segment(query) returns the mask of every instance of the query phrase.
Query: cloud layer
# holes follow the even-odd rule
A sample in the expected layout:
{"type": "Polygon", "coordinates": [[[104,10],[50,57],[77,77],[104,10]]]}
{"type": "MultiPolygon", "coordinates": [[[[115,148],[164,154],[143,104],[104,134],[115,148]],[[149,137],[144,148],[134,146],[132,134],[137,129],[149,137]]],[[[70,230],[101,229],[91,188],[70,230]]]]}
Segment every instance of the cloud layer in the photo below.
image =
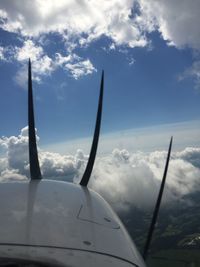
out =
{"type": "Polygon", "coordinates": [[[131,47],[140,46],[144,46],[148,43],[144,33],[146,31],[152,31],[156,28],[160,31],[164,39],[172,45],[179,47],[187,46],[198,49],[200,48],[200,30],[198,26],[200,5],[198,0],[190,2],[186,0],[165,1],[141,0],[127,0],[101,1],[101,3],[96,1],[57,1],[53,0],[45,1],[44,0],[30,1],[22,0],[20,3],[13,0],[2,0],[0,5],[1,11],[0,15],[2,19],[1,26],[6,31],[18,33],[26,37],[37,37],[43,34],[57,32],[63,35],[66,40],[73,37],[78,39],[79,44],[85,44],[104,35],[111,38],[117,45],[126,44],[131,47]]]}
{"type": "MultiPolygon", "coordinates": [[[[155,151],[151,153],[147,153],[141,152],[131,153],[124,149],[120,150],[116,148],[112,152],[97,158],[89,186],[106,198],[112,205],[121,210],[128,209],[132,204],[139,208],[148,208],[152,206],[157,196],[164,168],[167,151],[155,151]]],[[[163,201],[165,204],[174,202],[191,193],[200,190],[200,183],[199,179],[200,175],[200,148],[194,148],[190,147],[178,152],[174,152],[171,159],[163,201]]],[[[3,182],[7,181],[27,179],[29,175],[28,146],[27,127],[24,127],[18,136],[2,137],[0,140],[0,145],[6,154],[0,158],[0,170],[1,176],[0,180],[3,182]]],[[[79,149],[75,155],[61,155],[57,153],[50,152],[39,149],[39,157],[41,169],[44,178],[72,181],[78,182],[81,178],[87,162],[88,157],[79,149]]]]}
{"type": "Polygon", "coordinates": [[[47,34],[53,32],[57,32],[63,35],[66,40],[73,37],[78,39],[79,44],[84,44],[98,38],[102,35],[105,35],[113,39],[115,43],[120,44],[127,43],[130,47],[139,46],[144,46],[146,43],[145,38],[143,38],[135,22],[130,18],[134,1],[130,0],[120,1],[121,0],[107,1],[103,1],[99,2],[95,1],[57,1],[51,0],[47,2],[43,0],[31,1],[22,0],[19,4],[15,1],[11,0],[12,1],[1,1],[2,19],[3,19],[2,28],[7,31],[19,33],[23,36],[33,37],[37,37],[43,34],[47,34]]]}

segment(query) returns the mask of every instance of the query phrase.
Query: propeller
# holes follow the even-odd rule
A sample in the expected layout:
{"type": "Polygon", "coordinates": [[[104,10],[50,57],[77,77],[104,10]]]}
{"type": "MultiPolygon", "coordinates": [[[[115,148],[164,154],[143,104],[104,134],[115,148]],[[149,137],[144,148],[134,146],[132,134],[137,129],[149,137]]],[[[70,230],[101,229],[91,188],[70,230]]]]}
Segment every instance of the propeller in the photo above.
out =
{"type": "Polygon", "coordinates": [[[29,146],[29,153],[30,171],[30,175],[31,179],[42,179],[40,168],[39,164],[37,147],[36,140],[35,128],[34,115],[33,97],[32,86],[32,80],[31,65],[31,61],[29,58],[28,71],[28,126],[29,146]]]}
{"type": "Polygon", "coordinates": [[[92,144],[88,161],[85,171],[81,180],[80,185],[85,186],[87,187],[93,168],[93,167],[95,160],[98,144],[100,130],[102,113],[103,100],[104,82],[104,71],[102,71],[101,81],[100,90],[99,100],[97,113],[95,130],[94,133],[93,140],[92,144]]]}
{"type": "Polygon", "coordinates": [[[144,260],[146,260],[148,255],[150,245],[152,238],[152,237],[154,230],[157,219],[160,206],[162,198],[164,188],[167,174],[170,157],[172,144],[173,138],[172,136],[171,138],[168,151],[165,167],[163,177],[161,184],[159,193],[156,204],[153,215],[151,223],[148,234],[146,242],[144,249],[143,256],[144,260]]]}

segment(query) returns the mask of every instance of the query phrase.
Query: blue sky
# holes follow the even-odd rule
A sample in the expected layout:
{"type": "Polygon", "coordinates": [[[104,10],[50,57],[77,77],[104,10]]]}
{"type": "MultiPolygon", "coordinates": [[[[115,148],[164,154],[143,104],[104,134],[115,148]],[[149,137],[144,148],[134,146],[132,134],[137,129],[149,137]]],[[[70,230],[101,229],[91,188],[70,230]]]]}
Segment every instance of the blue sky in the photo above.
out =
{"type": "MultiPolygon", "coordinates": [[[[26,1],[21,6],[14,1],[1,1],[0,6],[1,26],[0,33],[0,69],[1,91],[0,106],[1,136],[17,135],[21,129],[27,124],[27,59],[31,56],[34,76],[34,90],[36,126],[43,145],[52,145],[58,142],[64,142],[73,139],[87,138],[93,134],[99,90],[101,70],[105,69],[105,90],[102,126],[102,134],[108,134],[132,129],[145,128],[148,133],[148,127],[155,127],[155,131],[161,125],[200,121],[200,74],[199,53],[200,45],[199,30],[193,26],[196,21],[198,25],[199,16],[194,11],[199,6],[198,1],[194,1],[194,5],[188,5],[186,1],[177,1],[166,3],[162,1],[154,3],[150,1],[124,1],[122,6],[118,0],[110,1],[109,7],[105,0],[100,7],[92,1],[82,1],[84,9],[79,2],[61,1],[59,5],[54,1],[50,1],[46,4],[42,1],[26,1]],[[174,13],[179,7],[180,12],[175,14],[178,20],[174,20],[174,13]],[[110,18],[104,22],[104,15],[110,18]],[[183,31],[184,24],[188,26],[183,31]]],[[[196,130],[199,130],[196,122],[196,130]]]]}

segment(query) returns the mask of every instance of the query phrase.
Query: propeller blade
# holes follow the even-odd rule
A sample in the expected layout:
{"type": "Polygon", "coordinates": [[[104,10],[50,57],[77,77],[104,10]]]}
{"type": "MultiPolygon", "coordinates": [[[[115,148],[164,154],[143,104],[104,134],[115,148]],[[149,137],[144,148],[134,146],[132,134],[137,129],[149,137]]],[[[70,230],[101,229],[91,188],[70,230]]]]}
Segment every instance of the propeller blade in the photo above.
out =
{"type": "Polygon", "coordinates": [[[144,260],[146,260],[148,255],[150,245],[152,238],[153,233],[157,219],[160,206],[161,202],[166,179],[168,168],[170,157],[172,144],[173,138],[172,136],[170,141],[167,158],[164,171],[163,178],[161,184],[159,193],[156,204],[153,215],[151,223],[148,234],[146,243],[144,249],[143,256],[144,260]]]}
{"type": "Polygon", "coordinates": [[[97,115],[96,120],[96,124],[93,139],[92,145],[87,165],[85,171],[81,180],[80,185],[85,186],[87,186],[88,183],[92,172],[95,159],[97,150],[99,137],[101,122],[102,112],[103,100],[104,82],[104,71],[102,71],[101,83],[100,87],[100,91],[98,107],[97,115]]]}
{"type": "Polygon", "coordinates": [[[29,153],[30,171],[30,175],[31,179],[42,179],[39,163],[38,158],[38,154],[36,140],[35,128],[34,115],[33,97],[32,86],[32,81],[31,66],[31,62],[29,58],[28,71],[28,125],[29,145],[29,153]]]}

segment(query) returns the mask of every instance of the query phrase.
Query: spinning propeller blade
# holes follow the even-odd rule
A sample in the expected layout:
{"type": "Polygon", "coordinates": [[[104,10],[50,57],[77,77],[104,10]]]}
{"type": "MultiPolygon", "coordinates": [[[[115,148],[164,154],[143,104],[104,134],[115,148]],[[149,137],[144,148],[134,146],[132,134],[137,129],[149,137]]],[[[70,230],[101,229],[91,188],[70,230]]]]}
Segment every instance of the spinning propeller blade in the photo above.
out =
{"type": "Polygon", "coordinates": [[[100,130],[102,113],[103,100],[104,82],[104,71],[102,71],[101,83],[100,87],[100,91],[98,107],[97,115],[96,120],[96,124],[94,133],[93,140],[92,144],[88,161],[85,171],[81,180],[80,185],[85,186],[87,187],[93,168],[94,163],[96,155],[98,144],[100,130]]]}
{"type": "Polygon", "coordinates": [[[160,206],[161,202],[166,179],[168,168],[170,157],[172,144],[173,138],[172,136],[170,141],[167,158],[164,171],[163,178],[161,184],[159,193],[156,204],[153,215],[151,223],[148,234],[145,246],[144,248],[143,257],[146,261],[147,258],[150,245],[152,238],[153,233],[157,219],[160,206]]]}
{"type": "Polygon", "coordinates": [[[28,73],[28,126],[29,146],[29,153],[30,171],[30,175],[31,179],[42,179],[39,163],[38,158],[38,154],[36,140],[35,128],[34,115],[33,99],[32,84],[31,64],[31,62],[29,58],[28,73]]]}

